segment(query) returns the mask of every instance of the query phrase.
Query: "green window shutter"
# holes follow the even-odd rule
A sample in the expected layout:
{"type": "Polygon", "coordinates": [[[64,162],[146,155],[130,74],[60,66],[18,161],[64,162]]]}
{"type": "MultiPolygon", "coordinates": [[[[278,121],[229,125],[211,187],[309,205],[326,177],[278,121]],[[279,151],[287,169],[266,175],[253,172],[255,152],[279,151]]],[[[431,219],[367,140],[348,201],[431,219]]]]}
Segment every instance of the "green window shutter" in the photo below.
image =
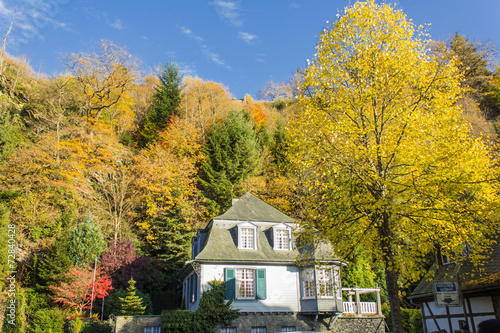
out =
{"type": "Polygon", "coordinates": [[[256,270],[257,290],[257,299],[265,300],[267,295],[266,294],[266,269],[258,269],[256,270]]]}
{"type": "Polygon", "coordinates": [[[235,299],[236,289],[235,269],[233,268],[225,268],[225,272],[224,277],[225,275],[226,294],[225,299],[235,299]]]}

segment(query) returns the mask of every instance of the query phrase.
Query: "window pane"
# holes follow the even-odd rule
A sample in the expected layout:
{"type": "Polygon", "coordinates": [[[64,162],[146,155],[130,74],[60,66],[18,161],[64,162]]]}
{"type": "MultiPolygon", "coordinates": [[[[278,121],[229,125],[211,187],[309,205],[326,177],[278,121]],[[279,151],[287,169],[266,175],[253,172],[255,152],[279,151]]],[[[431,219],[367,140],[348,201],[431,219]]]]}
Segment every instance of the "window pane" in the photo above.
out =
{"type": "Polygon", "coordinates": [[[275,248],[279,250],[289,250],[290,245],[289,238],[289,231],[285,229],[276,229],[275,232],[275,242],[276,240],[275,248]]]}
{"type": "Polygon", "coordinates": [[[254,269],[236,269],[237,289],[237,298],[255,298],[254,291],[254,269]]]}
{"type": "Polygon", "coordinates": [[[159,333],[161,332],[161,328],[159,327],[145,327],[144,329],[144,333],[159,333]]]}
{"type": "Polygon", "coordinates": [[[303,297],[306,298],[314,298],[316,297],[315,284],[314,277],[314,273],[313,269],[309,268],[302,271],[302,281],[303,297]]]}
{"type": "Polygon", "coordinates": [[[252,333],[266,333],[267,331],[266,327],[252,327],[251,332],[252,333]]]}
{"type": "Polygon", "coordinates": [[[253,249],[254,247],[254,229],[252,228],[241,228],[240,231],[240,248],[245,249],[253,249]]]}
{"type": "Polygon", "coordinates": [[[332,283],[333,283],[331,275],[331,269],[329,268],[321,268],[317,270],[317,278],[318,292],[319,296],[333,296],[333,287],[332,283]]]}
{"type": "Polygon", "coordinates": [[[281,328],[281,332],[292,332],[296,331],[296,327],[294,326],[285,326],[281,328]]]}
{"type": "Polygon", "coordinates": [[[224,328],[225,327],[221,328],[220,333],[235,333],[237,332],[235,327],[226,327],[224,328]]]}

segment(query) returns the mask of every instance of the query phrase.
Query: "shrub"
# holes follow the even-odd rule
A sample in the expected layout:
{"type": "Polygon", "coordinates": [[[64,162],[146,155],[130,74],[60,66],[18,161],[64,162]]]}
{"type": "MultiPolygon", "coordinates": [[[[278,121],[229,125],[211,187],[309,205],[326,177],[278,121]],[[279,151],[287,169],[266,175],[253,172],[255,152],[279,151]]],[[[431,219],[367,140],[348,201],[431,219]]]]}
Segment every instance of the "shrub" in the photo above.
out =
{"type": "Polygon", "coordinates": [[[49,309],[46,308],[37,310],[33,315],[31,323],[28,332],[32,333],[53,332],[62,332],[64,328],[65,321],[65,317],[64,313],[61,309],[57,308],[49,309]]]}
{"type": "Polygon", "coordinates": [[[162,327],[164,332],[179,333],[212,333],[217,325],[223,324],[228,325],[239,316],[238,310],[231,309],[232,301],[225,302],[225,291],[226,293],[225,283],[220,281],[212,281],[208,283],[212,288],[204,292],[200,300],[199,306],[197,312],[187,311],[166,311],[162,313],[162,327]]]}

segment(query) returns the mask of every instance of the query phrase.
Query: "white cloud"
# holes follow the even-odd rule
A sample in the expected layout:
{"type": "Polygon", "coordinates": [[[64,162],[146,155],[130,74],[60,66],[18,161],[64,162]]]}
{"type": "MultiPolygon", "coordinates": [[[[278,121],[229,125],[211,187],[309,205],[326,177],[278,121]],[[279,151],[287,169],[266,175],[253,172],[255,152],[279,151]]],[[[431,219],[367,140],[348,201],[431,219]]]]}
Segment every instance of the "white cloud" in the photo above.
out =
{"type": "Polygon", "coordinates": [[[194,34],[192,30],[184,26],[179,26],[180,29],[182,33],[188,37],[198,41],[201,42],[203,41],[203,38],[194,34]]]}
{"type": "Polygon", "coordinates": [[[121,20],[120,19],[116,19],[114,22],[110,23],[110,26],[119,31],[121,31],[124,27],[121,20]]]}
{"type": "Polygon", "coordinates": [[[38,0],[10,1],[0,0],[0,31],[6,32],[11,22],[13,21],[13,28],[12,33],[9,37],[15,44],[20,43],[25,43],[35,38],[43,38],[40,32],[45,26],[49,25],[55,28],[69,30],[68,25],[55,19],[62,5],[64,5],[63,1],[43,0],[38,0]]]}
{"type": "Polygon", "coordinates": [[[224,20],[228,20],[232,25],[237,26],[242,26],[243,22],[240,17],[240,12],[241,10],[239,5],[235,1],[223,0],[217,0],[212,3],[214,6],[220,18],[224,20]]]}
{"type": "Polygon", "coordinates": [[[257,36],[246,32],[241,32],[241,30],[238,34],[238,38],[241,39],[250,44],[257,36]]]}
{"type": "Polygon", "coordinates": [[[219,65],[227,67],[225,63],[220,57],[219,55],[213,52],[205,45],[201,45],[202,47],[202,52],[213,62],[219,65]]]}

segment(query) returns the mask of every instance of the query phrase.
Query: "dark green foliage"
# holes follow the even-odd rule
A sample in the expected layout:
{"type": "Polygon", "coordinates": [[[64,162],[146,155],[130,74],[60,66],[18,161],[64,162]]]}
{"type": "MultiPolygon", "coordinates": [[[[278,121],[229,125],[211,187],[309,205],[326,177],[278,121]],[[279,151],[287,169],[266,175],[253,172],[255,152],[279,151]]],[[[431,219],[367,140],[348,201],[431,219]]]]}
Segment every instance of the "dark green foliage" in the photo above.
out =
{"type": "Polygon", "coordinates": [[[65,280],[64,276],[73,265],[73,260],[71,260],[68,248],[68,241],[66,236],[59,236],[43,255],[38,256],[39,260],[39,263],[36,270],[37,272],[37,286],[46,291],[50,285],[57,285],[61,281],[65,280]]]}
{"type": "Polygon", "coordinates": [[[179,72],[179,68],[175,63],[171,63],[168,65],[163,67],[158,77],[160,81],[159,87],[157,87],[153,97],[151,108],[147,116],[150,121],[160,130],[165,128],[172,116],[180,116],[180,112],[178,108],[181,100],[182,82],[182,77],[179,72]]]}
{"type": "Polygon", "coordinates": [[[204,324],[201,319],[199,313],[185,310],[181,311],[166,311],[162,313],[162,329],[164,332],[175,333],[192,333],[203,332],[203,326],[204,324]]]}
{"type": "Polygon", "coordinates": [[[168,271],[164,270],[163,263],[157,263],[159,264],[144,271],[144,281],[145,291],[151,295],[151,300],[153,304],[153,313],[157,315],[160,314],[164,310],[171,310],[178,309],[181,301],[181,289],[180,282],[178,279],[178,270],[168,271]]]}
{"type": "Polygon", "coordinates": [[[219,205],[221,210],[228,207],[231,200],[234,196],[233,190],[234,186],[254,173],[260,166],[262,161],[261,154],[261,147],[258,135],[255,130],[255,124],[248,113],[243,111],[232,111],[226,118],[218,120],[211,124],[206,134],[206,143],[204,149],[204,153],[206,160],[202,165],[201,169],[200,182],[203,188],[205,196],[209,199],[214,201],[219,205]]]}
{"type": "Polygon", "coordinates": [[[106,322],[102,322],[97,320],[91,319],[86,319],[82,321],[80,318],[76,318],[76,319],[69,322],[66,326],[66,332],[71,333],[109,333],[113,332],[113,327],[106,322]]]}
{"type": "Polygon", "coordinates": [[[86,221],[78,225],[71,233],[68,240],[68,245],[69,255],[75,265],[82,266],[87,264],[93,266],[95,258],[100,256],[105,251],[105,243],[104,236],[99,226],[94,221],[91,215],[89,215],[86,221]]]}
{"type": "Polygon", "coordinates": [[[231,301],[225,302],[224,298],[226,290],[224,282],[218,281],[212,281],[208,283],[212,288],[204,292],[200,300],[199,308],[196,312],[186,311],[167,311],[162,314],[162,328],[164,332],[179,333],[183,332],[190,333],[198,332],[203,333],[212,333],[217,325],[230,325],[233,320],[239,317],[238,310],[231,309],[231,301]]]}
{"type": "MultiPolygon", "coordinates": [[[[409,333],[419,333],[423,332],[423,325],[422,321],[421,312],[419,309],[405,309],[401,308],[404,332],[409,333]]],[[[385,318],[386,323],[389,327],[389,331],[393,332],[392,331],[391,311],[388,304],[382,304],[382,311],[385,318]]]]}
{"type": "Polygon", "coordinates": [[[272,155],[274,159],[274,163],[277,165],[280,170],[284,170],[288,162],[287,159],[287,152],[288,146],[286,140],[286,130],[282,122],[278,122],[273,134],[273,138],[270,149],[272,155]]]}
{"type": "Polygon", "coordinates": [[[173,62],[168,65],[164,66],[158,76],[160,83],[153,96],[151,106],[146,115],[144,123],[140,126],[139,135],[139,147],[145,147],[150,142],[160,140],[159,131],[163,130],[174,116],[180,116],[179,104],[181,100],[182,85],[182,76],[179,72],[179,67],[173,62]]]}
{"type": "Polygon", "coordinates": [[[189,258],[191,239],[193,235],[192,227],[190,224],[180,221],[177,214],[171,212],[169,213],[165,213],[157,217],[151,224],[152,233],[156,240],[154,243],[149,244],[148,250],[149,254],[161,263],[161,266],[169,272],[178,270],[182,268],[185,262],[189,258]]]}
{"type": "Polygon", "coordinates": [[[140,296],[136,294],[135,280],[131,279],[129,281],[129,286],[127,289],[126,298],[119,297],[121,304],[121,315],[144,315],[146,308],[143,304],[143,300],[140,296]]]}
{"type": "MultiPolygon", "coordinates": [[[[116,316],[122,315],[122,303],[119,298],[126,298],[128,291],[124,289],[120,289],[113,291],[110,295],[105,298],[104,311],[104,318],[107,319],[112,314],[116,316]]],[[[146,315],[153,315],[153,307],[150,295],[141,291],[137,289],[135,291],[136,296],[142,299],[142,303],[146,308],[143,314],[146,315]]]]}
{"type": "Polygon", "coordinates": [[[63,332],[65,323],[65,313],[59,308],[45,308],[38,310],[33,314],[28,332],[32,333],[55,332],[63,332]]]}

